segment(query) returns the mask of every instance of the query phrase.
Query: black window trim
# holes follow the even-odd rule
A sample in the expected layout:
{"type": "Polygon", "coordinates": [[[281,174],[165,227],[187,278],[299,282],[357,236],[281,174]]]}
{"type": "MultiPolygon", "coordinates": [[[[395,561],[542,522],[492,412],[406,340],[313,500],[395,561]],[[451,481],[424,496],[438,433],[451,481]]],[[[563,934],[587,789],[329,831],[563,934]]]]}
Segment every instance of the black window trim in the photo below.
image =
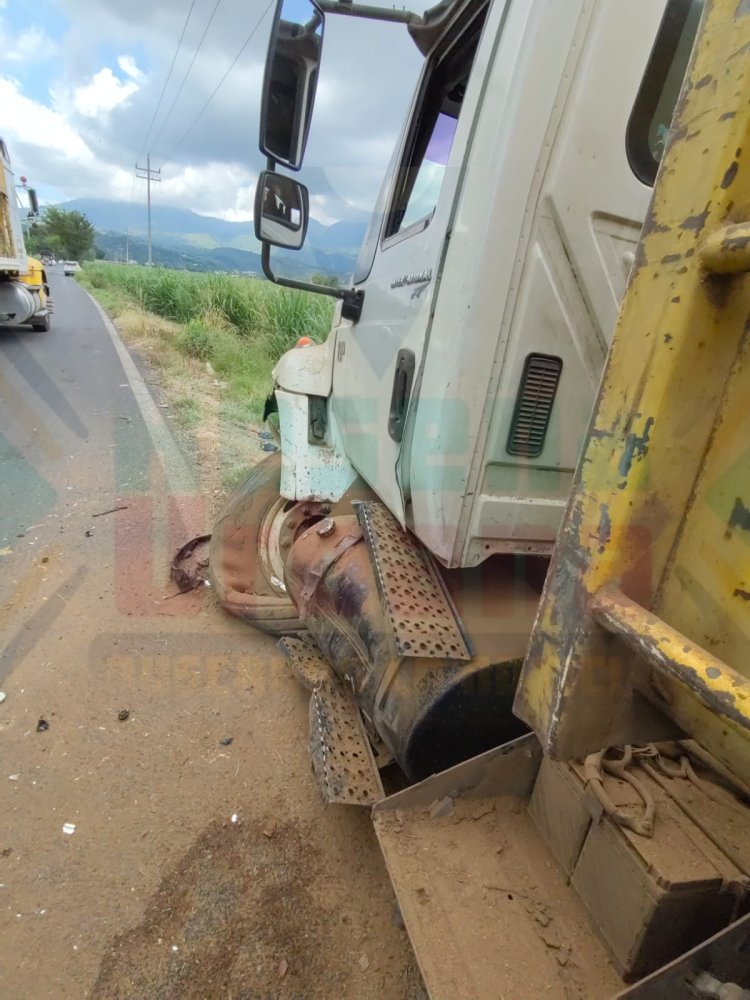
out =
{"type": "Polygon", "coordinates": [[[686,23],[692,7],[693,0],[668,0],[654,43],[652,47],[628,122],[625,135],[626,154],[631,169],[640,182],[648,186],[653,186],[660,165],[654,159],[649,143],[648,134],[652,118],[668,76],[686,23]]]}
{"type": "Polygon", "coordinates": [[[427,229],[431,222],[437,206],[404,229],[391,231],[397,206],[402,201],[408,172],[412,166],[416,147],[420,134],[423,113],[428,92],[441,65],[465,48],[470,39],[475,40],[474,57],[478,48],[490,3],[486,0],[467,12],[465,24],[459,27],[457,38],[452,30],[448,38],[448,42],[430,56],[423,71],[421,83],[411,116],[408,133],[403,148],[394,182],[389,195],[383,222],[380,248],[384,250],[427,229]]]}

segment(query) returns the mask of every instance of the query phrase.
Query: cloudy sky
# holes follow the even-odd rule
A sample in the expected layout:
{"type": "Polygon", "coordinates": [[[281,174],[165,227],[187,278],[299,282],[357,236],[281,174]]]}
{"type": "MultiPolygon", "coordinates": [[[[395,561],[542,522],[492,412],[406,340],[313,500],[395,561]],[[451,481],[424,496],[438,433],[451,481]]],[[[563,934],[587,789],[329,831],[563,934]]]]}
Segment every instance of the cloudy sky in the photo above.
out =
{"type": "MultiPolygon", "coordinates": [[[[275,0],[155,0],[7,0],[0,0],[0,133],[8,145],[16,175],[26,174],[44,203],[83,197],[111,198],[140,205],[145,197],[145,182],[134,182],[134,165],[151,152],[152,167],[162,168],[162,183],[153,190],[157,201],[236,221],[251,219],[255,177],[264,164],[257,147],[260,89],[275,0]],[[154,118],[173,61],[172,73],[154,118]],[[234,67],[215,90],[236,58],[234,67]]],[[[326,21],[323,63],[307,156],[300,177],[310,187],[312,215],[327,223],[369,212],[409,104],[422,60],[404,27],[329,15],[326,21]]],[[[411,5],[421,12],[426,3],[411,5]]]]}

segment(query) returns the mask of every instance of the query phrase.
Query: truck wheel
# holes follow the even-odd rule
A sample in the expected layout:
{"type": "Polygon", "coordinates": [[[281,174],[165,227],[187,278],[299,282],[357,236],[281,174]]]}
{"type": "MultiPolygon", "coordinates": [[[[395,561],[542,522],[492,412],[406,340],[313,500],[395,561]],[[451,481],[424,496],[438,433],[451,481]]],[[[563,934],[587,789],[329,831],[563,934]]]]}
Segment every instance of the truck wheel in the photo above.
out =
{"type": "Polygon", "coordinates": [[[298,632],[303,627],[293,603],[287,595],[283,582],[283,566],[278,548],[278,534],[281,521],[295,503],[280,496],[281,452],[270,455],[256,466],[242,485],[232,496],[213,529],[209,552],[209,579],[222,606],[230,613],[267,632],[282,635],[298,632]]]}
{"type": "Polygon", "coordinates": [[[35,322],[30,323],[33,331],[40,332],[50,331],[51,326],[51,316],[48,314],[35,322]]]}

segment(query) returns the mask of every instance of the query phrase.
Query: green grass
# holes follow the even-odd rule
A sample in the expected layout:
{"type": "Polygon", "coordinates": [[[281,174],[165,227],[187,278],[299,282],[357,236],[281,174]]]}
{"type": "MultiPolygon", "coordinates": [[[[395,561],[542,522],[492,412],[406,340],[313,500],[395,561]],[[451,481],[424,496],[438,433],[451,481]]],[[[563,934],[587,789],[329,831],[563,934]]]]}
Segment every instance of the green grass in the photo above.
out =
{"type": "Polygon", "coordinates": [[[99,264],[93,263],[86,266],[81,275],[81,281],[95,291],[104,289],[123,292],[143,309],[183,325],[209,316],[233,328],[240,338],[258,345],[276,359],[303,334],[321,341],[328,332],[332,311],[332,299],[277,286],[261,280],[216,274],[196,274],[163,269],[99,264]]]}
{"type": "Polygon", "coordinates": [[[190,396],[173,399],[172,406],[177,419],[182,426],[188,429],[196,427],[200,422],[202,415],[199,403],[190,396]]]}
{"type": "Polygon", "coordinates": [[[177,333],[165,324],[162,330],[151,331],[151,340],[161,337],[165,344],[160,362],[166,367],[174,363],[174,353],[209,364],[214,377],[227,384],[222,393],[222,405],[229,408],[237,422],[260,420],[264,400],[271,386],[271,371],[278,358],[304,335],[320,343],[328,334],[333,308],[333,299],[279,287],[265,281],[217,274],[195,274],[164,269],[91,263],[85,266],[77,278],[115,317],[134,307],[146,314],[152,314],[178,325],[177,333]]]}

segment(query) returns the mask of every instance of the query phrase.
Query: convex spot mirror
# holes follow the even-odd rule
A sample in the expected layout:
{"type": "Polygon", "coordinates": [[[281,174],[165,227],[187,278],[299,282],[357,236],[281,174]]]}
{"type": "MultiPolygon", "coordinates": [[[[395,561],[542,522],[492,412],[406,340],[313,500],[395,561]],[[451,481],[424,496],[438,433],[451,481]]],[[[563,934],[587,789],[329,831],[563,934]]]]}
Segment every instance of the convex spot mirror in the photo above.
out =
{"type": "Polygon", "coordinates": [[[307,188],[292,178],[264,170],[260,175],[256,192],[254,216],[255,234],[258,239],[280,247],[297,250],[301,248],[304,242],[308,222],[309,200],[307,188]]]}
{"type": "Polygon", "coordinates": [[[302,165],[314,103],[323,41],[324,15],[312,0],[279,0],[271,32],[262,94],[260,137],[260,150],[279,164],[298,170],[302,165]]]}

